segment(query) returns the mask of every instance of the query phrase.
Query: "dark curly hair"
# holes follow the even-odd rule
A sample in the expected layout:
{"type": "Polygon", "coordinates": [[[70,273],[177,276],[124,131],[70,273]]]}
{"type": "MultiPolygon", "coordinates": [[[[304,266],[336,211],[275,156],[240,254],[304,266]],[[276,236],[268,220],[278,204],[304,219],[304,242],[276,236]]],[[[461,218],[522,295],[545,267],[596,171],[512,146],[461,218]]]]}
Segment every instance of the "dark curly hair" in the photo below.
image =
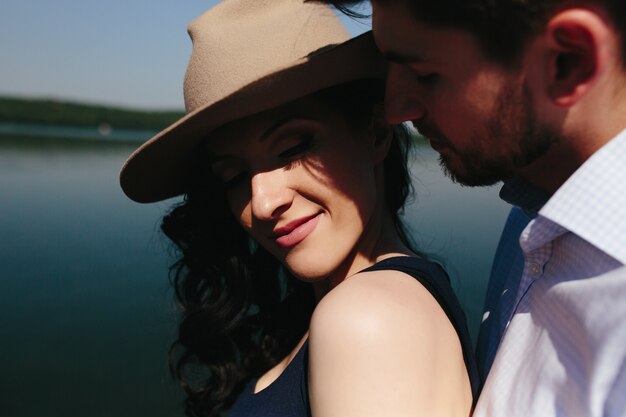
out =
{"type": "MultiPolygon", "coordinates": [[[[219,416],[229,408],[250,379],[261,375],[274,366],[292,350],[308,329],[310,318],[316,303],[311,285],[294,278],[274,257],[253,241],[238,223],[229,208],[223,187],[204,164],[199,164],[192,178],[182,203],[174,207],[163,219],[162,230],[175,244],[179,257],[171,269],[171,280],[182,311],[178,337],[170,351],[170,367],[186,393],[185,414],[191,417],[219,416]]],[[[380,110],[384,94],[384,82],[378,79],[350,82],[314,94],[324,103],[337,109],[355,127],[372,123],[374,112],[380,110]]],[[[394,139],[384,165],[386,205],[393,215],[398,233],[408,247],[412,247],[399,216],[412,187],[407,166],[410,137],[401,127],[394,131],[394,139]]]]}

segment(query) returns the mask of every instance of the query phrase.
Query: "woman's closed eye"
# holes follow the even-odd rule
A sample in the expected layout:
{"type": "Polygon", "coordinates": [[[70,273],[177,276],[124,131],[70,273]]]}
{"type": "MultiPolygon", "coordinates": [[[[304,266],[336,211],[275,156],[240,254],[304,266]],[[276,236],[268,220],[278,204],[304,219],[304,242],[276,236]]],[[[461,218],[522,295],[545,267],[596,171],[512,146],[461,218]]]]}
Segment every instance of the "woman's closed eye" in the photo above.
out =
{"type": "Polygon", "coordinates": [[[219,163],[214,166],[212,170],[215,176],[227,189],[232,188],[242,183],[248,176],[248,172],[244,167],[239,164],[235,164],[231,165],[228,163],[219,163]]]}
{"type": "Polygon", "coordinates": [[[224,185],[227,189],[233,188],[241,184],[243,184],[248,177],[248,173],[244,171],[242,171],[226,178],[222,179],[222,181],[224,185]]]}
{"type": "MultiPolygon", "coordinates": [[[[294,168],[312,147],[313,135],[298,135],[298,136],[285,142],[280,151],[276,154],[274,162],[267,161],[266,169],[274,169],[281,167],[288,170],[294,168]]],[[[226,162],[219,161],[213,168],[213,172],[225,187],[227,189],[238,187],[246,182],[250,177],[250,173],[245,164],[230,161],[226,162]]]]}
{"type": "Polygon", "coordinates": [[[296,157],[305,153],[309,150],[312,144],[312,137],[307,135],[299,137],[299,141],[294,145],[289,147],[278,154],[279,158],[284,159],[290,159],[296,157]]]}
{"type": "Polygon", "coordinates": [[[289,170],[293,169],[298,166],[307,155],[312,146],[313,138],[311,135],[304,135],[299,137],[298,142],[294,145],[289,147],[278,154],[279,158],[284,165],[284,169],[289,170]]]}

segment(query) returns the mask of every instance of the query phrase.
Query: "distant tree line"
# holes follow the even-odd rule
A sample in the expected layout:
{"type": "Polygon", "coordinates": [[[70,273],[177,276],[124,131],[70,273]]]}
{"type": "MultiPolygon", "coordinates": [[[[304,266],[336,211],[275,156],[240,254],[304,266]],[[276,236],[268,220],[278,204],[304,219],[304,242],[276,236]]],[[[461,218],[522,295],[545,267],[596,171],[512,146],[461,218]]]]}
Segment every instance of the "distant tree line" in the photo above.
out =
{"type": "Polygon", "coordinates": [[[161,130],[182,117],[184,113],[180,111],[144,111],[60,101],[39,99],[29,99],[9,97],[0,97],[0,122],[39,124],[84,127],[96,127],[106,124],[114,128],[146,130],[161,130]]]}

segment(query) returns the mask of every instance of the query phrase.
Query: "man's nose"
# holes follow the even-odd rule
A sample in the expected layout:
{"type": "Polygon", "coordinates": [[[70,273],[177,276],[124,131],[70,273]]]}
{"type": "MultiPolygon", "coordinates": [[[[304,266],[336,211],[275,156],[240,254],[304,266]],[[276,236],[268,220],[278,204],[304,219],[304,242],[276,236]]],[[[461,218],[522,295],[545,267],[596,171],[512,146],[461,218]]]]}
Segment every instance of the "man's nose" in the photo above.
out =
{"type": "Polygon", "coordinates": [[[385,116],[389,124],[399,124],[406,121],[413,121],[421,119],[426,113],[423,105],[418,95],[416,82],[413,75],[410,70],[399,64],[394,63],[390,63],[387,77],[385,101],[385,116]]]}

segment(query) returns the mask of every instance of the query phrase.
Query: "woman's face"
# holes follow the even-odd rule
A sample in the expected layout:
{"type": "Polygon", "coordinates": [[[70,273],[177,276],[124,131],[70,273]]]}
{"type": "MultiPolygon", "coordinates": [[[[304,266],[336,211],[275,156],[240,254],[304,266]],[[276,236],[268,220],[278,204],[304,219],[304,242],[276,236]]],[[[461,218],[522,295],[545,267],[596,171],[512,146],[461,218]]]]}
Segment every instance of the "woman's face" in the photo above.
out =
{"type": "Polygon", "coordinates": [[[247,232],[261,245],[278,259],[296,276],[303,280],[312,281],[328,277],[338,272],[345,274],[351,273],[352,260],[369,249],[376,233],[371,233],[383,203],[382,191],[377,189],[376,180],[381,163],[386,155],[386,147],[378,144],[370,129],[350,126],[341,113],[313,98],[309,97],[229,124],[212,134],[206,145],[212,170],[225,186],[229,205],[234,215],[247,232]]]}

